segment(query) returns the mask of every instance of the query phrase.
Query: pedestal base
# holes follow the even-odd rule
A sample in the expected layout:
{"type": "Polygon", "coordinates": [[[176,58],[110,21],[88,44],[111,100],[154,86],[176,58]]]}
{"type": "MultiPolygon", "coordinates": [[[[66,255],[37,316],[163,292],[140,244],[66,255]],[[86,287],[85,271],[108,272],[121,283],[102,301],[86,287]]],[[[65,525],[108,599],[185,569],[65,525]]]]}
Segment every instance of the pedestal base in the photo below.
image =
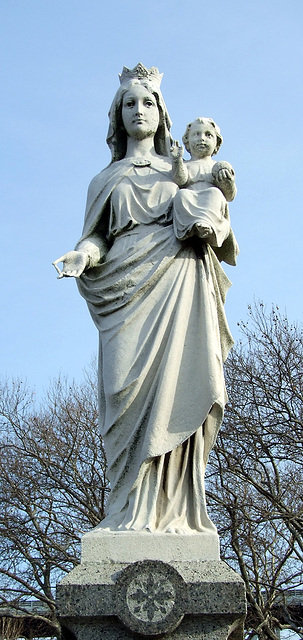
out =
{"type": "MultiPolygon", "coordinates": [[[[243,622],[235,623],[231,617],[222,618],[215,619],[211,616],[196,616],[186,615],[179,627],[172,634],[165,634],[164,638],[175,640],[243,640],[244,631],[243,622]]],[[[89,620],[85,624],[75,621],[68,621],[69,628],[62,626],[62,640],[137,640],[141,636],[131,632],[116,618],[112,617],[89,620]]]]}
{"type": "Polygon", "coordinates": [[[111,532],[98,527],[83,535],[81,542],[81,563],[117,562],[130,563],[146,559],[153,560],[158,560],[168,563],[175,561],[220,560],[220,546],[218,534],[214,531],[184,535],[166,533],[132,532],[123,531],[111,532]]]}
{"type": "MultiPolygon", "coordinates": [[[[172,535],[173,543],[169,539],[171,534],[148,534],[124,533],[122,538],[117,534],[107,534],[106,543],[111,550],[109,555],[97,553],[100,539],[92,545],[92,533],[83,538],[83,551],[81,564],[65,577],[57,587],[57,604],[59,618],[63,628],[63,640],[116,640],[165,635],[176,640],[242,640],[246,606],[244,584],[240,577],[219,559],[196,559],[194,548],[199,548],[203,558],[203,533],[192,537],[197,540],[190,544],[186,536],[172,535]],[[152,553],[150,545],[156,550],[155,539],[158,539],[159,556],[163,553],[166,544],[166,561],[148,557],[152,553]],[[141,546],[137,548],[137,560],[134,556],[135,540],[139,534],[141,546]],[[126,560],[116,559],[117,554],[126,556],[126,560]],[[131,552],[127,552],[127,539],[130,543],[131,552]],[[186,558],[186,540],[188,544],[188,558],[186,558]],[[142,543],[142,534],[146,543],[146,549],[142,543]],[[120,540],[124,543],[120,547],[116,540],[120,540]]],[[[104,541],[104,534],[100,537],[104,541]]]]}

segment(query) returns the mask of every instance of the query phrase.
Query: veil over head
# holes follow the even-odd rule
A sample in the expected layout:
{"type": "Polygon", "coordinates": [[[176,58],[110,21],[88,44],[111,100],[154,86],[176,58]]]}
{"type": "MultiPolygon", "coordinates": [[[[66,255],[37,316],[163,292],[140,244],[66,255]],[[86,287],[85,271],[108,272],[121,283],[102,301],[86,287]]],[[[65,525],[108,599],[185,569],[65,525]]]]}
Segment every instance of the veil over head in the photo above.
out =
{"type": "Polygon", "coordinates": [[[145,87],[155,98],[158,106],[159,114],[159,125],[154,140],[156,152],[160,155],[168,156],[172,140],[170,132],[171,126],[171,122],[160,88],[160,84],[161,76],[156,68],[148,69],[140,63],[131,71],[124,67],[120,80],[121,84],[114,97],[109,113],[109,126],[106,141],[111,150],[112,156],[112,162],[123,159],[126,153],[127,139],[127,135],[122,120],[122,105],[123,95],[133,87],[139,84],[145,87]]]}

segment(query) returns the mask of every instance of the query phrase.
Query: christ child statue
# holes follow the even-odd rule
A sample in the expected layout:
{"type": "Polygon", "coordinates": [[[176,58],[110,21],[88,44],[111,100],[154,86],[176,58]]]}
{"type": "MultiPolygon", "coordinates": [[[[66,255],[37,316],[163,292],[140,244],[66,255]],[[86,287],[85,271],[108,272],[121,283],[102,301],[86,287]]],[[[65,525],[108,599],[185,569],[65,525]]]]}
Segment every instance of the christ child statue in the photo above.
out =
{"type": "Polygon", "coordinates": [[[173,179],[180,188],[174,199],[174,226],[176,235],[179,240],[184,240],[192,236],[197,236],[205,240],[213,247],[221,247],[230,232],[230,225],[227,201],[232,201],[235,197],[237,191],[235,183],[235,173],[231,164],[225,161],[215,162],[212,158],[218,151],[223,141],[219,128],[211,118],[199,117],[188,125],[182,139],[185,147],[191,156],[189,161],[183,161],[183,146],[179,145],[178,141],[174,141],[171,150],[173,179]]]}

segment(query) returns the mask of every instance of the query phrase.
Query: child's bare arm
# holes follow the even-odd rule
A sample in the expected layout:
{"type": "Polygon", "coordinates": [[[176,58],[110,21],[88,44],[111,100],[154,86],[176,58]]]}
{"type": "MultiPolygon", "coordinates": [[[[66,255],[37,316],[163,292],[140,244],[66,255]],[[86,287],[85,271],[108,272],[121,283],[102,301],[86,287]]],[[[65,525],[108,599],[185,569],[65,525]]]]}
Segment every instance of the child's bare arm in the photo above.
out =
{"type": "Polygon", "coordinates": [[[183,157],[184,150],[183,146],[180,146],[178,141],[174,140],[170,149],[171,153],[173,181],[180,187],[183,187],[187,185],[188,179],[188,171],[186,165],[184,164],[183,157]]]}
{"type": "Polygon", "coordinates": [[[231,164],[225,161],[220,161],[215,163],[212,169],[212,173],[216,186],[221,190],[227,201],[231,201],[235,198],[237,191],[235,180],[235,173],[233,168],[231,164]]]}

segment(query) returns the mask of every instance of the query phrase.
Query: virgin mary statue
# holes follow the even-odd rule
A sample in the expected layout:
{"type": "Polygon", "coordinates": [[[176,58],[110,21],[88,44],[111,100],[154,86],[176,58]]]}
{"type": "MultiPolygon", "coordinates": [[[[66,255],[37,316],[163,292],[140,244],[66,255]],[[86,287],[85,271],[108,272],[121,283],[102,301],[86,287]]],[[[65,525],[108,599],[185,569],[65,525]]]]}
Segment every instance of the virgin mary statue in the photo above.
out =
{"type": "MultiPolygon", "coordinates": [[[[226,320],[224,309],[225,296],[230,284],[213,249],[204,239],[192,238],[182,243],[175,237],[172,216],[173,201],[178,188],[173,181],[169,150],[171,143],[170,120],[160,89],[161,76],[156,68],[147,69],[141,63],[132,70],[124,68],[120,78],[120,86],[110,107],[108,141],[112,155],[112,162],[93,179],[89,187],[83,234],[75,250],[68,252],[54,263],[64,262],[60,276],[75,276],[99,334],[99,404],[100,426],[105,445],[111,490],[107,504],[107,516],[98,526],[104,530],[188,533],[216,530],[206,511],[204,480],[205,466],[222,420],[226,396],[223,372],[223,363],[233,342],[226,320]]],[[[223,246],[230,233],[230,222],[226,219],[217,232],[217,246],[223,246]]],[[[238,246],[229,244],[226,253],[228,263],[234,263],[238,246]]]]}

